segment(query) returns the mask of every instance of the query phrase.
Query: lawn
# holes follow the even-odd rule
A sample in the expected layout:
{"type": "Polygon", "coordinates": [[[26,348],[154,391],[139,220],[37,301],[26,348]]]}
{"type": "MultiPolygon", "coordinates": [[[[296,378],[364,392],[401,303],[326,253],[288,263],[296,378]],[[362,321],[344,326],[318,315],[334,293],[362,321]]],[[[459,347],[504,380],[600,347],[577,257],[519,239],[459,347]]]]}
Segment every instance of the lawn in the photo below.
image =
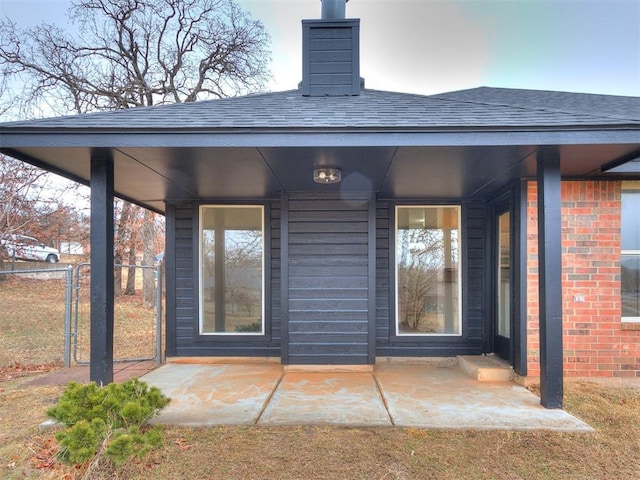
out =
{"type": "MultiPolygon", "coordinates": [[[[164,428],[165,445],[145,459],[135,461],[115,471],[105,469],[94,471],[90,478],[153,479],[458,479],[617,479],[640,479],[640,390],[607,386],[586,382],[567,381],[565,392],[565,409],[596,428],[593,434],[457,430],[430,430],[387,428],[273,427],[164,428]]],[[[62,393],[63,387],[29,385],[29,380],[52,368],[59,368],[62,351],[61,309],[57,304],[62,286],[54,281],[44,284],[22,279],[1,283],[0,291],[0,479],[30,478],[63,479],[83,478],[83,469],[59,465],[53,458],[56,447],[52,432],[41,432],[37,426],[46,418],[45,413],[62,393]]],[[[135,339],[120,346],[128,355],[139,354],[139,342],[147,343],[148,327],[135,315],[145,310],[134,298],[121,303],[120,317],[129,321],[115,327],[135,339]]]]}
{"type": "MultiPolygon", "coordinates": [[[[147,458],[133,462],[115,471],[95,471],[90,478],[219,479],[585,479],[640,479],[640,389],[609,387],[593,383],[572,381],[566,383],[566,409],[594,427],[596,431],[591,434],[569,434],[546,432],[528,432],[378,428],[293,427],[227,427],[203,428],[165,427],[165,445],[147,458]]],[[[55,443],[50,432],[40,432],[37,425],[45,419],[45,412],[62,392],[62,387],[27,386],[28,379],[41,373],[14,372],[5,370],[4,378],[0,377],[0,477],[9,479],[26,478],[82,478],[83,470],[60,465],[53,461],[55,443]]]]}
{"type": "MultiPolygon", "coordinates": [[[[65,285],[65,280],[46,278],[46,274],[38,278],[11,275],[0,281],[0,367],[18,364],[39,364],[63,361],[64,353],[65,285]]],[[[153,357],[155,350],[155,313],[153,308],[148,308],[143,305],[140,295],[117,297],[114,308],[114,358],[119,359],[128,358],[153,357]]],[[[74,356],[79,362],[88,361],[89,357],[90,308],[88,279],[84,279],[78,289],[78,303],[73,299],[72,325],[76,324],[75,308],[77,304],[77,348],[74,356]]]]}

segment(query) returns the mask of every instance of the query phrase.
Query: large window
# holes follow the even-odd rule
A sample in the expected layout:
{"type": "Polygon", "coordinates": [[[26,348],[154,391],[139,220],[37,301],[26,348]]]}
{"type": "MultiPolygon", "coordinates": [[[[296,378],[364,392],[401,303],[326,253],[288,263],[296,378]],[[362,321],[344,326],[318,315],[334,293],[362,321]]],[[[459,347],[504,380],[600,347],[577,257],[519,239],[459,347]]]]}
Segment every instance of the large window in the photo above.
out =
{"type": "Polygon", "coordinates": [[[264,334],[264,253],[263,226],[264,210],[262,206],[201,206],[200,211],[200,334],[209,334],[260,335],[264,334]]]}
{"type": "Polygon", "coordinates": [[[396,206],[396,326],[398,335],[460,335],[461,331],[460,298],[460,208],[456,206],[396,206]]]}
{"type": "Polygon", "coordinates": [[[626,322],[640,322],[640,200],[640,182],[623,182],[622,201],[621,237],[622,241],[621,272],[622,320],[626,322]]]}

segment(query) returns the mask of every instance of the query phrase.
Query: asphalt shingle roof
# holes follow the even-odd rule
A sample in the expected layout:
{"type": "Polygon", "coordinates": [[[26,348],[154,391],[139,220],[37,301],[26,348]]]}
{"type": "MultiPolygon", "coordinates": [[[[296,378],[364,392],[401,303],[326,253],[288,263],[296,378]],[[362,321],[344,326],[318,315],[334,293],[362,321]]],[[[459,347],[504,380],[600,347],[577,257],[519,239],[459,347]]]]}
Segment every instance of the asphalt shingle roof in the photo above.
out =
{"type": "Polygon", "coordinates": [[[481,87],[473,89],[447,93],[432,96],[431,98],[445,99],[457,102],[464,102],[487,105],[516,107],[531,110],[542,110],[553,113],[566,113],[570,112],[587,115],[594,117],[603,117],[636,122],[640,121],[640,97],[632,97],[592,94],[584,94],[553,91],[523,90],[518,89],[481,87]]]}
{"type": "Polygon", "coordinates": [[[640,97],[630,97],[481,87],[473,89],[428,96],[364,89],[359,96],[327,97],[305,97],[297,90],[133,109],[94,113],[84,115],[5,123],[2,127],[19,128],[149,130],[193,130],[249,128],[254,129],[323,129],[327,128],[348,129],[403,129],[492,128],[551,128],[601,126],[640,125],[640,97]]]}

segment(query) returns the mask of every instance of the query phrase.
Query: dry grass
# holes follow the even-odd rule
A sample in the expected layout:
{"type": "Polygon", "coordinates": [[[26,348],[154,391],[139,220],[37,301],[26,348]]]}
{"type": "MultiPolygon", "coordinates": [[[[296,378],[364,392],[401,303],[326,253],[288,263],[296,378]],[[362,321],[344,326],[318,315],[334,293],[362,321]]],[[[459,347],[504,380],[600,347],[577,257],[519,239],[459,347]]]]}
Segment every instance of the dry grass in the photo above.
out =
{"type": "MultiPolygon", "coordinates": [[[[617,479],[640,479],[640,390],[610,387],[584,382],[568,382],[566,386],[566,409],[596,428],[593,434],[459,430],[453,431],[385,428],[272,427],[165,428],[165,446],[143,460],[134,462],[116,471],[105,469],[93,473],[92,478],[217,479],[436,479],[617,479]]],[[[62,391],[61,387],[26,387],[27,377],[0,382],[0,478],[81,478],[83,470],[59,465],[52,461],[53,452],[52,435],[39,432],[35,426],[44,419],[44,413],[62,391]]]]}
{"type": "Polygon", "coordinates": [[[15,364],[45,363],[62,359],[64,350],[64,314],[65,284],[64,280],[36,280],[29,278],[18,278],[12,275],[0,282],[0,346],[0,366],[15,364]]]}
{"type": "MultiPolygon", "coordinates": [[[[620,480],[640,478],[640,390],[615,388],[584,382],[567,382],[565,404],[567,410],[596,428],[594,434],[568,434],[544,432],[518,432],[462,430],[452,431],[386,428],[364,429],[317,427],[276,427],[165,428],[166,445],[143,460],[134,462],[116,471],[105,468],[93,473],[92,478],[217,479],[502,479],[559,479],[620,480]]],[[[45,418],[46,409],[55,403],[64,387],[29,386],[30,378],[49,368],[56,368],[60,363],[48,364],[62,356],[61,311],[58,306],[44,307],[64,298],[56,281],[47,281],[45,285],[24,280],[4,282],[0,285],[0,365],[13,364],[12,368],[0,368],[0,478],[74,479],[82,477],[83,469],[59,465],[52,460],[56,446],[51,432],[41,433],[37,427],[45,418]],[[49,363],[43,366],[28,368],[23,364],[49,363]]],[[[143,338],[145,329],[141,322],[129,321],[130,338],[143,338]]],[[[133,320],[139,308],[133,301],[120,313],[133,320]]],[[[138,354],[136,341],[127,340],[128,353],[138,354]]]]}
{"type": "MultiPolygon", "coordinates": [[[[0,283],[0,366],[20,364],[37,364],[61,361],[64,355],[65,281],[61,279],[45,279],[28,278],[11,275],[0,283]]],[[[155,353],[155,309],[144,307],[140,295],[117,297],[114,309],[114,355],[116,359],[150,357],[155,353]]],[[[89,361],[89,288],[85,281],[79,291],[78,313],[77,361],[89,361]]]]}

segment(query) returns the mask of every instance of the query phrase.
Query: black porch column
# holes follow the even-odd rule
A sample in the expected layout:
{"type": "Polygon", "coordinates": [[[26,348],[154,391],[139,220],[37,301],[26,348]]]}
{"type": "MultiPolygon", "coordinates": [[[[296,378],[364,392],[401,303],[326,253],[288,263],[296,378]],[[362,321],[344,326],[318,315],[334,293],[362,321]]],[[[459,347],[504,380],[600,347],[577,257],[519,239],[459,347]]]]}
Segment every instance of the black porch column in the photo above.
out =
{"type": "Polygon", "coordinates": [[[540,387],[541,405],[547,408],[563,408],[563,351],[562,328],[562,267],[561,244],[561,187],[560,160],[556,149],[541,149],[538,154],[537,172],[538,242],[539,283],[539,326],[541,382],[540,387]]]}
{"type": "Polygon", "coordinates": [[[90,233],[91,247],[91,275],[90,294],[91,298],[90,359],[90,380],[103,385],[113,382],[113,336],[114,314],[114,206],[114,168],[111,153],[107,150],[94,150],[91,155],[91,229],[90,233]]]}

